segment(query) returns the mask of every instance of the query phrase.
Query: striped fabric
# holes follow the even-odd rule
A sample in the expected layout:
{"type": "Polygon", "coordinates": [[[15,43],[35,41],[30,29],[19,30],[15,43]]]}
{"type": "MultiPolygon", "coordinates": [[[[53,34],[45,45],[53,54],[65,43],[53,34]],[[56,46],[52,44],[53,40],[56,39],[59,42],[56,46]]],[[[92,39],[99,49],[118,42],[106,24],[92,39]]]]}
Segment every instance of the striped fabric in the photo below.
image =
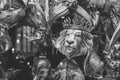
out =
{"type": "Polygon", "coordinates": [[[44,36],[42,32],[37,30],[37,31],[33,28],[28,26],[24,26],[17,29],[16,37],[15,52],[20,55],[18,56],[21,57],[19,56],[23,57],[27,57],[34,56],[37,52],[41,52],[43,47],[42,46],[44,42],[43,43],[44,39],[44,36]]]}

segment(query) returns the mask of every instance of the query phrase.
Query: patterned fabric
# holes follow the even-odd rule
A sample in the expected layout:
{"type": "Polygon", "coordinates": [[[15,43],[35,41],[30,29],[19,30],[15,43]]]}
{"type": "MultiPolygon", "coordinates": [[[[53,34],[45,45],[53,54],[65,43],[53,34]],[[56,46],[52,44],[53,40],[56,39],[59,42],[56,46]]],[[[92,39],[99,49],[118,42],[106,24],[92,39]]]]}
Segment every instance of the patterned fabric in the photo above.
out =
{"type": "Polygon", "coordinates": [[[17,75],[21,70],[22,69],[18,69],[10,68],[5,71],[4,71],[2,67],[0,65],[0,80],[14,80],[17,75]]]}
{"type": "Polygon", "coordinates": [[[53,80],[85,80],[84,76],[77,63],[75,62],[77,61],[72,60],[74,59],[70,60],[65,59],[62,61],[61,62],[57,67],[57,68],[53,74],[52,77],[53,80]]]}
{"type": "Polygon", "coordinates": [[[117,9],[115,10],[119,10],[120,8],[119,4],[120,6],[120,0],[89,0],[89,5],[93,7],[97,7],[101,8],[106,7],[106,9],[112,5],[113,6],[117,9]]]}
{"type": "MultiPolygon", "coordinates": [[[[47,78],[49,77],[49,74],[50,74],[51,65],[48,59],[47,60],[45,56],[41,56],[34,59],[33,71],[32,69],[34,77],[33,80],[48,80],[47,78]]],[[[49,80],[50,80],[50,79],[49,80]]]]}
{"type": "Polygon", "coordinates": [[[103,62],[97,54],[93,51],[91,51],[87,56],[85,62],[84,63],[84,67],[85,71],[84,69],[86,75],[95,77],[96,78],[102,78],[103,76],[104,67],[104,63],[103,62]]]}
{"type": "Polygon", "coordinates": [[[3,53],[7,51],[11,48],[12,44],[11,39],[9,36],[8,31],[8,25],[6,24],[0,23],[0,53],[3,53]]]}
{"type": "Polygon", "coordinates": [[[112,45],[110,49],[108,49],[108,45],[106,45],[104,52],[105,55],[106,53],[105,58],[106,62],[109,66],[110,67],[113,69],[118,69],[120,66],[119,67],[120,63],[120,52],[119,51],[120,47],[119,43],[115,43],[113,46],[112,45]]]}

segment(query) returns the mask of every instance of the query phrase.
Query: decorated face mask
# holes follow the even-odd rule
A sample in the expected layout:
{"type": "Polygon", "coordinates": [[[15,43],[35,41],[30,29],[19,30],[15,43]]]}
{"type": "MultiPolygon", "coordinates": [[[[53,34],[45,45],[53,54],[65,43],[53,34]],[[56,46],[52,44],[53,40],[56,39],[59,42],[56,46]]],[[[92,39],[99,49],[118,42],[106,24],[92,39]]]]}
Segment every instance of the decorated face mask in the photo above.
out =
{"type": "Polygon", "coordinates": [[[57,40],[55,42],[55,47],[63,54],[68,58],[71,58],[77,56],[86,54],[86,53],[88,49],[88,48],[92,46],[92,39],[90,34],[86,32],[80,30],[72,29],[67,29],[63,30],[60,34],[59,38],[57,38],[57,40]]]}
{"type": "Polygon", "coordinates": [[[12,0],[13,1],[9,0],[5,1],[7,0],[2,0],[0,3],[1,8],[0,9],[0,21],[7,23],[12,24],[12,25],[19,21],[21,19],[22,19],[25,14],[25,10],[23,6],[25,5],[24,4],[22,1],[20,2],[14,1],[12,0]],[[21,2],[22,2],[23,5],[21,5],[21,2]]]}

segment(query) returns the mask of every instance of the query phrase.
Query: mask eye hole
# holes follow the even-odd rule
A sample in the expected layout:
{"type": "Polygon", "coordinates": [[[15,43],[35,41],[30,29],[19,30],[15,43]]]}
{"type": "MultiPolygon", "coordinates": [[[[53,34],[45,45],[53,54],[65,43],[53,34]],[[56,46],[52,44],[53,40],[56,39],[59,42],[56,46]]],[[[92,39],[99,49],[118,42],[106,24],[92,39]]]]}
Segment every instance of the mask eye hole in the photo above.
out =
{"type": "Polygon", "coordinates": [[[77,37],[81,37],[81,33],[76,33],[75,36],[77,37]]]}
{"type": "Polygon", "coordinates": [[[8,10],[12,11],[20,8],[16,6],[13,6],[8,10]]]}
{"type": "Polygon", "coordinates": [[[11,8],[8,10],[12,11],[16,9],[15,8],[11,8]]]}
{"type": "Polygon", "coordinates": [[[79,40],[80,42],[81,40],[81,33],[76,33],[75,35],[75,39],[79,40]]]}

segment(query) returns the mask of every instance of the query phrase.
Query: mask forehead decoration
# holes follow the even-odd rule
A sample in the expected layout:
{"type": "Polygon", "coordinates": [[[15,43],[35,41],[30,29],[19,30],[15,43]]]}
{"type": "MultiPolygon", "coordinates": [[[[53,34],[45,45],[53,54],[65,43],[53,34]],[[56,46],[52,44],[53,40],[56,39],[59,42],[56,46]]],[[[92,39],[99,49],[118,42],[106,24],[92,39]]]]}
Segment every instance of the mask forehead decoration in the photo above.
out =
{"type": "Polygon", "coordinates": [[[63,24],[64,30],[63,29],[60,33],[60,36],[56,39],[55,43],[55,47],[63,54],[68,58],[70,58],[81,55],[85,54],[88,50],[88,47],[89,49],[91,45],[91,47],[93,46],[93,42],[92,41],[93,37],[91,33],[90,32],[95,28],[92,23],[90,23],[87,19],[80,15],[76,14],[75,14],[73,19],[72,20],[69,16],[68,18],[64,20],[63,24]]]}

